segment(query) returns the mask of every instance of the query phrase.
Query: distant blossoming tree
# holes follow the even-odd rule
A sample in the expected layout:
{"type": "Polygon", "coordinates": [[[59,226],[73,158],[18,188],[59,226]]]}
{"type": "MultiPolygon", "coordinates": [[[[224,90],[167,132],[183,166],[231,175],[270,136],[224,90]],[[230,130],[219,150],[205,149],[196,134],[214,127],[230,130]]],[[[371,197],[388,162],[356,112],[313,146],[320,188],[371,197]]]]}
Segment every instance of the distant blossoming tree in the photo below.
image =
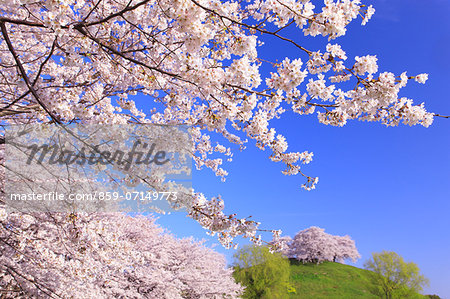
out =
{"type": "Polygon", "coordinates": [[[325,261],[342,262],[350,258],[354,262],[361,257],[357,250],[355,243],[349,236],[336,236],[325,233],[324,229],[314,226],[298,232],[292,240],[284,239],[286,243],[286,248],[282,252],[287,256],[305,262],[314,262],[319,263],[325,261]]]}

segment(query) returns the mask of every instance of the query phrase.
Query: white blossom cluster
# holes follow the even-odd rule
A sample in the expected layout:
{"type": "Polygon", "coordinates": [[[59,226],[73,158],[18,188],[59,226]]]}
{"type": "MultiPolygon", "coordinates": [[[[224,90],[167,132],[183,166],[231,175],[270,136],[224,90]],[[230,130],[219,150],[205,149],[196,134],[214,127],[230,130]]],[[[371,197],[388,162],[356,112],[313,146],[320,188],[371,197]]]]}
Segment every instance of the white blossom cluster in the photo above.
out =
{"type": "Polygon", "coordinates": [[[295,88],[300,85],[308,74],[306,70],[301,71],[302,63],[301,59],[297,59],[291,62],[287,57],[282,63],[282,67],[278,68],[277,73],[271,73],[272,77],[266,80],[266,83],[269,88],[280,89],[287,92],[295,88]]]}
{"type": "Polygon", "coordinates": [[[226,268],[226,261],[224,256],[203,245],[190,239],[176,239],[154,223],[152,218],[127,216],[120,214],[94,214],[36,213],[32,214],[14,213],[7,214],[4,208],[0,206],[0,287],[5,298],[165,298],[169,299],[182,298],[239,298],[243,288],[233,280],[231,268],[226,268]]]}
{"type": "MultiPolygon", "coordinates": [[[[361,16],[363,25],[373,16],[374,9],[358,0],[324,0],[322,4],[308,0],[254,0],[245,4],[237,1],[199,0],[57,0],[34,1],[15,0],[0,3],[0,59],[1,63],[0,90],[0,118],[5,125],[30,122],[104,124],[134,124],[187,125],[192,127],[192,156],[197,168],[207,167],[224,180],[228,172],[223,167],[223,158],[231,161],[234,146],[243,149],[247,140],[254,140],[258,148],[271,150],[270,159],[285,164],[284,175],[303,175],[306,181],[302,187],[308,190],[314,189],[319,179],[303,173],[303,166],[312,160],[312,152],[288,152],[288,140],[269,123],[289,111],[302,115],[317,113],[319,123],[341,127],[350,120],[375,121],[391,126],[401,124],[430,126],[435,115],[398,94],[411,78],[423,84],[429,76],[423,74],[408,77],[405,73],[399,76],[389,72],[378,73],[377,57],[370,55],[349,58],[339,44],[328,44],[325,49],[307,49],[306,38],[293,39],[283,36],[283,28],[293,25],[305,36],[325,36],[332,40],[344,35],[348,24],[361,16]],[[298,58],[279,57],[280,63],[267,61],[257,53],[268,37],[279,42],[278,47],[288,44],[299,50],[298,58]],[[276,66],[267,78],[260,72],[263,67],[276,66]],[[135,102],[137,94],[146,96],[145,101],[135,102]]],[[[182,197],[190,215],[213,233],[228,247],[234,236],[244,235],[259,243],[261,238],[257,233],[258,223],[225,214],[222,200],[206,198],[198,192],[182,197]]]]}

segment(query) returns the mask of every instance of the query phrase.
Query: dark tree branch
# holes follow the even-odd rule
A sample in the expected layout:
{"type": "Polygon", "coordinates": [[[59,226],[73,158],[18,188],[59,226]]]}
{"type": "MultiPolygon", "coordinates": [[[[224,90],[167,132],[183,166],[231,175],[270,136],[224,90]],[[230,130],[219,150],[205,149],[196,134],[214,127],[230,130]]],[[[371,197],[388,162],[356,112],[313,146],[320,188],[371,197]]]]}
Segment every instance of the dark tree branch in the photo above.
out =
{"type": "Polygon", "coordinates": [[[150,66],[142,62],[131,57],[128,57],[124,55],[124,54],[110,46],[106,45],[103,43],[97,38],[88,33],[83,26],[83,24],[78,24],[74,26],[74,30],[75,29],[83,35],[89,38],[95,42],[102,47],[109,50],[110,52],[138,65],[142,66],[153,71],[156,71],[162,74],[170,76],[176,78],[181,79],[181,78],[178,74],[174,74],[160,69],[155,67],[150,66]]]}
{"type": "Polygon", "coordinates": [[[59,124],[61,124],[61,123],[57,117],[51,112],[41,100],[39,96],[31,83],[21,62],[20,61],[18,56],[14,49],[14,48],[8,35],[5,23],[0,21],[0,27],[4,38],[6,43],[9,50],[13,56],[19,70],[28,88],[35,98],[37,102],[49,115],[52,119],[54,121],[59,124]]]}
{"type": "Polygon", "coordinates": [[[292,40],[284,37],[280,35],[276,32],[272,32],[264,29],[262,29],[257,26],[249,25],[235,20],[229,17],[225,16],[222,15],[213,10],[206,7],[194,0],[191,0],[192,2],[204,10],[209,12],[217,16],[222,19],[225,19],[233,23],[241,26],[251,30],[255,30],[261,33],[272,35],[280,39],[290,43],[297,47],[298,48],[304,51],[309,55],[311,55],[312,51],[308,50],[305,48],[301,46],[292,40]]]}
{"type": "Polygon", "coordinates": [[[102,19],[84,24],[82,24],[86,27],[103,23],[118,16],[120,16],[129,11],[131,11],[149,2],[151,0],[145,0],[141,2],[140,2],[135,5],[131,6],[127,5],[125,8],[118,12],[110,15],[102,19]]]}
{"type": "Polygon", "coordinates": [[[20,25],[24,25],[34,27],[38,27],[45,28],[44,24],[32,22],[24,20],[20,20],[3,17],[0,17],[0,23],[10,23],[20,25]]]}

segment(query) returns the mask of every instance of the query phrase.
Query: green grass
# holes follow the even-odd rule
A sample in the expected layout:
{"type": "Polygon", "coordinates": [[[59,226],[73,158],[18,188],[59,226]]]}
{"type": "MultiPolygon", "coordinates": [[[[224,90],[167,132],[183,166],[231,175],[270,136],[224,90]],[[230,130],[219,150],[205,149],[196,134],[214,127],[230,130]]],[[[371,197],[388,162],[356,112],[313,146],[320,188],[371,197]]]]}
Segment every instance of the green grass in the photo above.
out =
{"type": "MultiPolygon", "coordinates": [[[[372,280],[374,273],[370,271],[351,266],[338,263],[329,262],[325,262],[321,264],[303,264],[295,260],[291,260],[291,285],[296,289],[296,293],[291,293],[289,298],[318,299],[358,298],[380,298],[371,293],[371,288],[376,287],[372,280]]],[[[415,298],[425,298],[427,297],[419,295],[415,298]]]]}

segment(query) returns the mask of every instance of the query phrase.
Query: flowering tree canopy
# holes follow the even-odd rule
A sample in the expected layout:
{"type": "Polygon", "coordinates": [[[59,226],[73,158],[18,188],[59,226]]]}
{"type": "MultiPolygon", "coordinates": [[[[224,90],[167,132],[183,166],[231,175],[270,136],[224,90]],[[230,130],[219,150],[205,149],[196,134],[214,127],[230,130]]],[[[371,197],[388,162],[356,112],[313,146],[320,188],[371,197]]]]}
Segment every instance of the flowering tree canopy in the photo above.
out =
{"type": "Polygon", "coordinates": [[[282,253],[291,258],[295,258],[304,262],[314,262],[319,263],[325,261],[337,261],[342,262],[350,258],[354,262],[361,257],[356,248],[355,243],[349,236],[335,236],[325,233],[324,229],[314,226],[298,232],[292,240],[285,237],[286,247],[282,252],[282,253]]]}
{"type": "MultiPolygon", "coordinates": [[[[284,174],[305,176],[304,188],[311,191],[319,180],[304,173],[301,165],[311,163],[313,154],[309,152],[288,152],[288,142],[268,123],[290,109],[299,116],[316,113],[320,123],[343,127],[349,120],[376,121],[392,127],[401,124],[430,126],[435,114],[427,112],[423,104],[415,105],[412,100],[398,95],[411,79],[423,84],[427,79],[427,74],[394,74],[390,72],[378,72],[377,57],[369,55],[351,58],[334,40],[346,34],[346,26],[359,17],[365,25],[374,13],[374,8],[363,4],[360,0],[325,0],[321,6],[309,0],[255,0],[248,2],[208,0],[13,0],[0,3],[0,116],[3,125],[36,122],[62,125],[73,122],[91,124],[181,124],[191,126],[192,156],[197,168],[210,168],[218,177],[225,178],[227,173],[218,154],[231,161],[231,145],[236,144],[243,148],[248,139],[255,140],[258,148],[271,150],[270,160],[285,164],[284,174]],[[257,54],[268,36],[299,49],[296,58],[279,57],[279,62],[267,61],[257,54]],[[305,37],[300,41],[283,36],[286,27],[296,27],[299,33],[312,38],[319,35],[328,37],[330,43],[322,49],[309,49],[305,37]],[[260,70],[266,64],[273,67],[273,72],[264,77],[260,70]],[[146,103],[136,104],[135,94],[146,95],[146,103]],[[213,139],[220,134],[222,145],[213,139]]],[[[196,190],[174,206],[187,207],[189,215],[212,233],[226,246],[230,246],[234,237],[241,235],[259,244],[262,238],[257,234],[259,222],[223,213],[224,203],[220,197],[209,199],[196,190]]],[[[276,238],[281,232],[273,231],[276,238]]]]}
{"type": "Polygon", "coordinates": [[[81,214],[45,213],[39,214],[9,213],[8,215],[0,214],[0,286],[3,298],[238,298],[242,291],[242,287],[234,281],[231,268],[226,268],[225,256],[189,239],[179,240],[168,234],[155,224],[152,218],[124,216],[119,213],[109,214],[81,214]]]}

